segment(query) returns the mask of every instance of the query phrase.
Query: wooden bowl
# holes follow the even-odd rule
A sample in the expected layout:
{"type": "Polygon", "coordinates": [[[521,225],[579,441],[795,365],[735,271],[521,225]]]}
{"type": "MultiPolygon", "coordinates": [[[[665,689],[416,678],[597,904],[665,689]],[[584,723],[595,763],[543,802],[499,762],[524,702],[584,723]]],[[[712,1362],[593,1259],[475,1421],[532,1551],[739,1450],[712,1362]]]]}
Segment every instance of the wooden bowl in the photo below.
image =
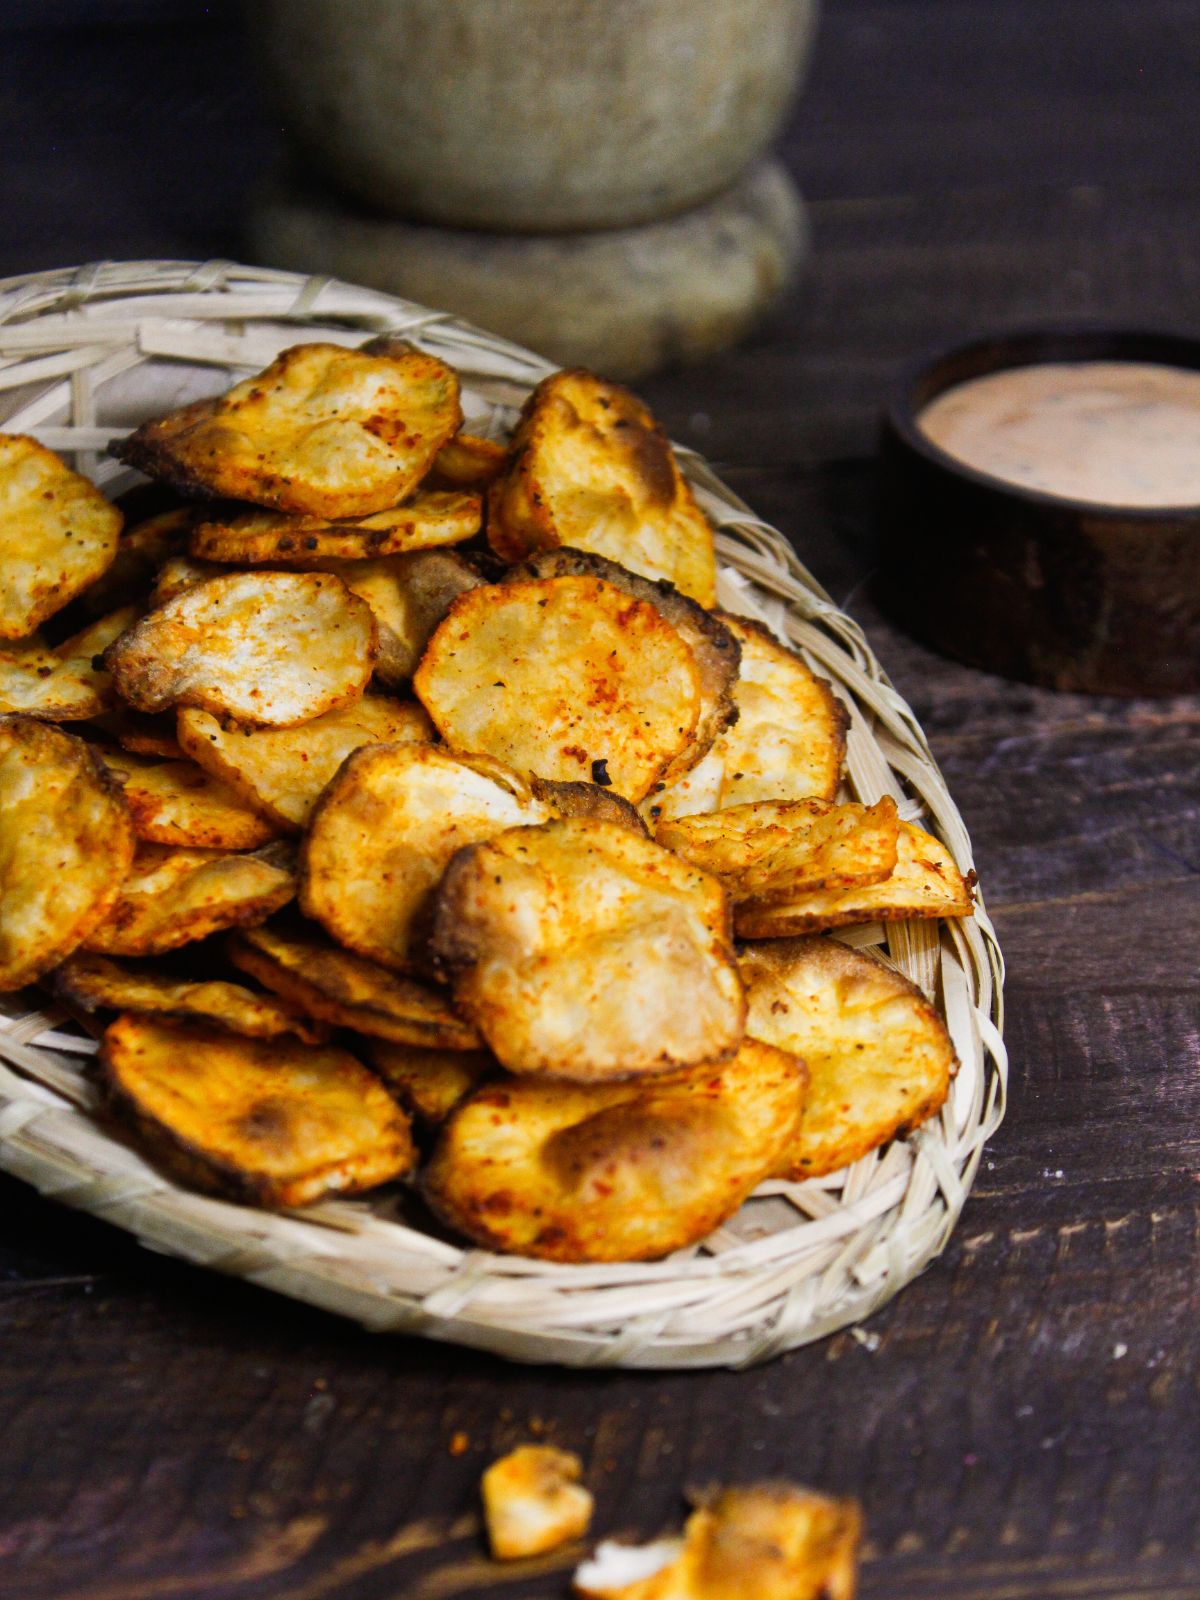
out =
{"type": "Polygon", "coordinates": [[[1043,362],[1140,361],[1200,370],[1200,340],[1169,332],[1078,328],[1017,332],[964,345],[910,370],[883,416],[877,521],[881,536],[880,602],[914,635],[949,656],[1008,677],[1064,690],[1125,695],[1163,695],[1200,689],[1200,505],[1142,508],[1103,505],[1040,492],[976,470],[936,446],[917,421],[929,401],[962,382],[994,372],[1043,362]]]}

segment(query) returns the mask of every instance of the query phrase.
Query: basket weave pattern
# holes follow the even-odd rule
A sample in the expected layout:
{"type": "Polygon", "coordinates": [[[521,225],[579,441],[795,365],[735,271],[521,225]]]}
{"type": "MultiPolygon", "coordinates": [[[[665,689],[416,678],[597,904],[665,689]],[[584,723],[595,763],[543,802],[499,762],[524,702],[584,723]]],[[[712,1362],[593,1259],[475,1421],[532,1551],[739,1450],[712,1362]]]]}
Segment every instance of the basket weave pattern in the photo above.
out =
{"type": "MultiPolygon", "coordinates": [[[[411,1332],[487,1349],[516,1360],[658,1368],[750,1365],[867,1317],[939,1254],[954,1227],[987,1140],[1003,1117],[1007,1067],[1002,1040],[1002,958],[982,904],[973,918],[943,923],[915,921],[846,929],[839,936],[888,960],[936,1000],[962,1063],[944,1110],[920,1130],[832,1175],[800,1183],[768,1182],[706,1242],[655,1264],[564,1266],[461,1248],[428,1230],[406,1194],[393,1192],[281,1214],[253,1210],[182,1189],[148,1162],[107,1118],[87,1068],[97,1044],[29,995],[11,997],[0,1013],[0,1165],[48,1195],[129,1229],[149,1246],[354,1318],[374,1330],[411,1332]]],[[[146,262],[98,265],[0,282],[0,429],[34,434],[114,496],[137,476],[102,454],[109,441],[146,417],[228,386],[305,338],[357,344],[372,332],[396,332],[460,370],[470,430],[504,437],[529,389],[552,368],[531,354],[441,313],[336,281],[225,263],[146,262]]],[[[680,450],[683,468],[717,528],[720,604],[766,622],[833,684],[850,711],[845,794],[871,804],[886,793],[943,839],[964,871],[971,867],[969,839],[912,712],[891,687],[857,625],[834,607],[783,539],[736,498],[697,455],[680,450]]]]}

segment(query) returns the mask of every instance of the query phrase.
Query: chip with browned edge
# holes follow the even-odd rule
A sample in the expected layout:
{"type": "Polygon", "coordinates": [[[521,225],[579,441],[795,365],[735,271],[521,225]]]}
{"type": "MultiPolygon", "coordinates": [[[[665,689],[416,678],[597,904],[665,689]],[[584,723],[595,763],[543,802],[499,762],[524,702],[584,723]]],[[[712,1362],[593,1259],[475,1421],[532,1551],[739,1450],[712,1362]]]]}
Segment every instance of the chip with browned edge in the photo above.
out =
{"type": "Polygon", "coordinates": [[[164,1163],[192,1184],[242,1201],[273,1207],[304,1206],[329,1195],[358,1193],[406,1174],[416,1157],[407,1117],[377,1079],[345,1050],[293,1041],[252,1039],[143,1016],[121,1015],[106,1031],[99,1060],[113,1100],[164,1163]]]}
{"type": "Polygon", "coordinates": [[[133,826],[118,786],[85,742],[56,728],[20,716],[0,715],[0,991],[19,989],[57,965],[77,947],[109,913],[118,896],[134,852],[133,826]]]}
{"type": "Polygon", "coordinates": [[[253,1037],[272,1038],[291,1034],[311,1044],[327,1039],[330,1028],[281,1003],[276,997],[256,993],[242,985],[220,980],[187,981],[137,965],[126,967],[101,955],[79,950],[53,972],[51,982],[54,993],[66,1003],[90,1013],[100,1009],[159,1015],[253,1037]]]}
{"type": "Polygon", "coordinates": [[[656,608],[597,578],[565,577],[488,586],[459,596],[432,637],[414,679],[414,688],[446,742],[460,749],[485,752],[523,771],[556,780],[593,779],[635,803],[694,739],[700,705],[699,678],[692,651],[656,608]]]}
{"type": "Polygon", "coordinates": [[[154,610],[110,647],[105,659],[118,694],[137,711],[156,712],[173,705],[193,706],[256,725],[293,727],[360,698],[370,678],[377,647],[377,633],[371,609],[334,576],[321,573],[247,572],[200,582],[154,610]]]}
{"type": "Polygon", "coordinates": [[[100,658],[105,649],[138,617],[137,607],[129,606],[102,618],[51,650],[38,635],[21,641],[0,642],[0,712],[16,712],[43,720],[64,721],[83,720],[101,715],[113,697],[111,681],[100,658]]]}
{"type": "Polygon", "coordinates": [[[179,849],[151,843],[141,844],[111,910],[84,942],[87,949],[114,955],[154,955],[203,938],[223,929],[259,924],[294,896],[295,880],[289,851],[274,841],[257,852],[237,854],[207,849],[179,849]]]}
{"type": "Polygon", "coordinates": [[[512,1071],[580,1082],[596,1082],[655,1074],[732,1054],[743,1036],[745,1003],[729,936],[728,900],[720,884],[660,846],[622,826],[583,818],[509,831],[460,851],[450,864],[437,896],[431,949],[454,981],[456,1001],[475,1023],[502,1065],[512,1071]]]}
{"type": "Polygon", "coordinates": [[[277,831],[270,822],[244,802],[232,788],[190,760],[158,761],[121,750],[105,749],[102,758],[121,784],[139,839],[162,844],[237,851],[254,849],[276,836],[277,831]]]}
{"type": "Polygon", "coordinates": [[[471,1025],[453,1011],[445,994],[425,983],[396,974],[319,937],[256,927],[229,941],[229,956],[236,966],[313,1017],[375,1038],[445,1050],[477,1050],[479,1038],[471,1025]]]}
{"type": "Polygon", "coordinates": [[[362,560],[461,543],[478,532],[482,522],[482,503],[479,496],[459,491],[421,491],[401,505],[360,518],[334,521],[310,515],[297,517],[267,510],[242,512],[201,522],[191,536],[190,548],[193,559],[222,563],[317,567],[330,560],[362,560]]]}
{"type": "Polygon", "coordinates": [[[351,752],[364,746],[429,740],[433,732],[426,713],[416,702],[402,702],[369,694],[354,703],[291,729],[241,729],[235,724],[227,725],[208,712],[187,707],[179,712],[177,730],[180,743],[192,758],[280,827],[302,830],[318,797],[351,752]]]}
{"type": "Polygon", "coordinates": [[[742,953],[741,968],[748,994],[748,1032],[803,1057],[810,1072],[809,1100],[800,1129],[776,1169],[778,1175],[798,1180],[835,1171],[925,1121],[943,1105],[958,1062],[945,1025],[935,1008],[913,984],[876,958],[829,939],[799,937],[751,946],[742,953]]]}
{"type": "Polygon", "coordinates": [[[521,1080],[485,1084],[460,1105],[445,1124],[424,1178],[424,1194],[437,1213],[454,1229],[488,1249],[564,1262],[652,1260],[700,1240],[733,1213],[755,1186],[773,1171],[794,1137],[805,1099],[804,1065],[783,1051],[747,1038],[732,1061],[701,1065],[652,1083],[572,1085],[521,1080]]]}
{"type": "Polygon", "coordinates": [[[819,800],[751,802],[713,813],[660,821],[655,834],[657,841],[723,882],[736,906],[748,900],[763,905],[790,901],[798,894],[816,890],[833,890],[876,884],[889,877],[896,865],[899,825],[895,802],[887,795],[870,808],[855,802],[839,804],[819,800]]]}
{"type": "Polygon", "coordinates": [[[490,490],[488,536],[496,552],[509,562],[560,544],[591,551],[651,579],[666,579],[700,604],[711,607],[715,598],[716,565],[712,530],[679,469],[669,441],[646,407],[629,391],[583,371],[560,371],[542,381],[528,398],[510,448],[510,467],[490,490]]]}
{"type": "Polygon", "coordinates": [[[123,520],[121,512],[107,501],[89,480],[69,469],[59,457],[29,436],[0,434],[0,639],[23,639],[106,571],[116,555],[123,520]]]}
{"type": "Polygon", "coordinates": [[[333,517],[363,516],[395,506],[423,479],[441,446],[453,436],[461,422],[458,377],[444,362],[394,341],[387,354],[374,354],[325,343],[303,344],[284,350],[264,372],[238,383],[221,398],[200,400],[147,423],[112,448],[121,460],[188,493],[244,500],[283,511],[333,517]]]}
{"type": "Polygon", "coordinates": [[[460,1102],[485,1079],[499,1073],[498,1065],[489,1052],[437,1049],[370,1038],[364,1041],[370,1063],[409,1112],[427,1126],[439,1126],[460,1102]]]}
{"type": "Polygon", "coordinates": [[[970,887],[947,848],[937,839],[912,823],[899,823],[896,866],[884,880],[842,889],[835,886],[787,895],[786,899],[767,902],[748,900],[735,906],[735,927],[740,938],[767,939],[792,936],[850,924],[916,918],[949,918],[969,915],[974,907],[970,887]]]}
{"type": "Polygon", "coordinates": [[[351,755],[315,805],[301,853],[301,907],[342,944],[386,966],[401,969],[413,965],[424,916],[447,863],[459,848],[514,827],[543,822],[552,812],[533,796],[527,779],[489,757],[462,756],[425,744],[369,746],[351,755]]]}

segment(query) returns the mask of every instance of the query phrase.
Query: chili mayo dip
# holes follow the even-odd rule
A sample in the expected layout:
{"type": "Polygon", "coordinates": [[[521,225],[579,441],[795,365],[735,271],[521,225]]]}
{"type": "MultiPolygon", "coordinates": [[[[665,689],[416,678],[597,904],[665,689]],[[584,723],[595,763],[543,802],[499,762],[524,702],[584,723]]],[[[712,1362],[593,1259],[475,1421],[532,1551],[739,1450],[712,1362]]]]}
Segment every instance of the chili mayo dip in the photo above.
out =
{"type": "Polygon", "coordinates": [[[1013,484],[1078,501],[1121,507],[1200,506],[1200,370],[1134,361],[1089,361],[1076,363],[1041,363],[1006,369],[960,383],[935,398],[918,414],[917,426],[932,443],[967,466],[1013,484]]]}

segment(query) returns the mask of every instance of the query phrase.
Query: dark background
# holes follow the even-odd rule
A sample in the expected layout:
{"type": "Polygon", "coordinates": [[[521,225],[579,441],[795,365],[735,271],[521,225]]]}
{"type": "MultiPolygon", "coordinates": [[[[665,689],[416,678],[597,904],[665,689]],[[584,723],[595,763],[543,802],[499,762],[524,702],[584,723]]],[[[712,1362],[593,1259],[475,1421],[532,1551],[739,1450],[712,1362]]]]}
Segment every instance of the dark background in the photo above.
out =
{"type": "MultiPolygon", "coordinates": [[[[810,205],[816,255],[797,294],[740,350],[642,386],[674,436],[701,448],[866,625],[874,647],[923,721],[975,840],[981,880],[1008,958],[1012,1103],[948,1253],[871,1323],[872,1348],[845,1334],[748,1374],[594,1375],[522,1368],[417,1341],[375,1339],[333,1319],[147,1254],[111,1230],[0,1181],[0,1592],[8,1599],[444,1600],[464,1594],[560,1595],[562,1572],[501,1578],[482,1561],[473,1514],[479,1469],[534,1427],[582,1454],[599,1499],[597,1530],[645,1537],[677,1521],[685,1484],[781,1473],[864,1497],[870,1529],[863,1592],[889,1599],[1200,1596],[1200,1004],[1200,708],[1194,699],[1119,702],[1039,692],[950,665],[922,650],[880,619],[871,596],[870,463],[877,406],[900,368],[925,349],[980,330],[1067,314],[1195,327],[1200,321],[1200,4],[1175,0],[830,0],[808,89],[782,142],[810,205]]],[[[9,3],[0,10],[0,273],[106,258],[237,256],[247,194],[274,157],[280,135],[257,93],[231,8],[125,3],[123,25],[87,26],[94,5],[9,3]]]]}

